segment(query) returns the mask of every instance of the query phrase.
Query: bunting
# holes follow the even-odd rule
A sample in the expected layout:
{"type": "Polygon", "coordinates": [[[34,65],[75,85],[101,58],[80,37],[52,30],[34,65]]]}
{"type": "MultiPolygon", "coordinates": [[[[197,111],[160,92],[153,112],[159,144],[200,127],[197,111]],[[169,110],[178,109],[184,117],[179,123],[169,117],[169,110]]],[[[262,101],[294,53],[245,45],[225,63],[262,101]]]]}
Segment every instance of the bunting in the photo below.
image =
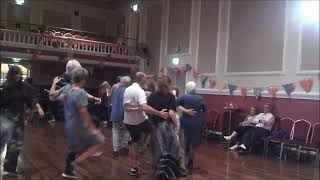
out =
{"type": "Polygon", "coordinates": [[[276,97],[277,90],[278,92],[279,90],[279,86],[273,85],[271,86],[270,86],[267,88],[270,96],[272,97],[276,97]]]}
{"type": "Polygon", "coordinates": [[[220,83],[219,81],[217,86],[218,90],[222,91],[223,90],[226,88],[226,83],[224,81],[220,81],[220,83]]]}
{"type": "Polygon", "coordinates": [[[208,77],[204,77],[201,81],[201,87],[204,88],[205,88],[205,87],[208,77]]]}
{"type": "Polygon", "coordinates": [[[163,66],[160,70],[160,76],[164,76],[164,68],[163,66]]]}
{"type": "Polygon", "coordinates": [[[241,88],[240,86],[240,92],[242,97],[245,98],[247,96],[248,88],[246,86],[242,86],[241,88]]]}
{"type": "Polygon", "coordinates": [[[216,83],[216,81],[212,79],[210,79],[209,82],[209,86],[210,88],[214,88],[216,83]]]}
{"type": "Polygon", "coordinates": [[[232,94],[233,96],[233,92],[238,88],[238,86],[230,84],[228,84],[228,88],[231,96],[232,94]]]}
{"type": "Polygon", "coordinates": [[[193,68],[192,75],[193,78],[196,79],[198,77],[199,73],[197,70],[198,69],[193,68]]]}
{"type": "Polygon", "coordinates": [[[311,91],[313,83],[313,80],[309,78],[307,79],[306,79],[299,81],[301,88],[307,93],[309,93],[311,91]]]}
{"type": "Polygon", "coordinates": [[[290,97],[292,92],[295,90],[295,87],[293,83],[289,83],[289,84],[282,85],[282,86],[284,89],[287,95],[290,97]]]}
{"type": "Polygon", "coordinates": [[[265,88],[258,87],[254,87],[253,89],[256,99],[259,99],[261,96],[261,94],[264,89],[265,88]]]}
{"type": "Polygon", "coordinates": [[[185,69],[187,72],[191,70],[192,68],[190,64],[186,64],[185,67],[185,69]]]}

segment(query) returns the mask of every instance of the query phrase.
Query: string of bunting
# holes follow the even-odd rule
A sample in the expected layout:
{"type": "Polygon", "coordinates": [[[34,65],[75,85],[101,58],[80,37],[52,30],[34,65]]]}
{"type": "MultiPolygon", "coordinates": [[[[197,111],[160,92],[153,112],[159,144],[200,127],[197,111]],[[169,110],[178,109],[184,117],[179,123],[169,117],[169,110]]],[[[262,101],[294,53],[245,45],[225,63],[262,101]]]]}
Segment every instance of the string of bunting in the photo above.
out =
{"type": "Polygon", "coordinates": [[[304,79],[294,83],[290,83],[282,85],[272,85],[265,87],[256,87],[240,86],[232,84],[227,83],[224,81],[219,81],[212,79],[212,77],[201,75],[198,74],[196,78],[197,83],[202,86],[200,87],[202,88],[206,88],[217,89],[221,91],[225,89],[228,89],[231,96],[233,95],[235,91],[239,89],[241,95],[244,99],[247,95],[249,89],[252,89],[255,96],[258,100],[261,96],[261,93],[266,89],[271,97],[276,97],[277,92],[282,88],[286,93],[288,97],[290,97],[292,92],[294,92],[297,86],[300,85],[301,89],[303,89],[307,94],[311,91],[313,84],[313,79],[310,78],[304,79]]]}

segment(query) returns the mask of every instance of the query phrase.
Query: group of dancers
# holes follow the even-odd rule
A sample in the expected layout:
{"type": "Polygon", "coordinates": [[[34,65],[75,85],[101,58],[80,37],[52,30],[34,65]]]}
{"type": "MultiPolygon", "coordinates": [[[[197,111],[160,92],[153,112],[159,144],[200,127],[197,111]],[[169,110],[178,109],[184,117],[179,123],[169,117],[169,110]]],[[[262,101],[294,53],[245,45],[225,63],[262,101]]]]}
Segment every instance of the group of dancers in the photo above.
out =
{"type": "MultiPolygon", "coordinates": [[[[196,88],[195,82],[191,81],[186,84],[187,93],[179,98],[179,90],[172,85],[170,77],[164,75],[157,82],[157,87],[147,90],[148,76],[142,72],[137,72],[133,78],[133,84],[130,76],[122,76],[109,92],[112,106],[110,118],[112,125],[112,133],[113,155],[117,156],[123,152],[128,152],[131,160],[130,175],[135,176],[145,174],[141,166],[142,157],[139,151],[141,144],[151,141],[152,151],[154,174],[155,179],[172,179],[186,176],[192,172],[195,154],[201,140],[201,129],[200,112],[206,110],[202,97],[195,94],[196,88]],[[129,147],[129,141],[133,144],[129,147]]],[[[65,130],[67,139],[67,153],[65,167],[62,176],[68,178],[77,178],[90,175],[85,166],[87,158],[102,152],[106,139],[88,111],[89,102],[96,104],[106,103],[99,98],[91,95],[84,89],[89,76],[88,71],[76,60],[71,60],[67,63],[66,71],[63,75],[55,77],[48,92],[50,101],[59,101],[63,105],[65,130]]],[[[34,88],[26,82],[22,81],[22,73],[18,66],[10,66],[6,80],[1,86],[0,97],[1,101],[1,153],[7,143],[7,152],[3,171],[8,175],[20,175],[16,170],[19,153],[23,143],[24,115],[28,107],[34,110],[40,117],[45,115],[35,95],[34,88]]]]}

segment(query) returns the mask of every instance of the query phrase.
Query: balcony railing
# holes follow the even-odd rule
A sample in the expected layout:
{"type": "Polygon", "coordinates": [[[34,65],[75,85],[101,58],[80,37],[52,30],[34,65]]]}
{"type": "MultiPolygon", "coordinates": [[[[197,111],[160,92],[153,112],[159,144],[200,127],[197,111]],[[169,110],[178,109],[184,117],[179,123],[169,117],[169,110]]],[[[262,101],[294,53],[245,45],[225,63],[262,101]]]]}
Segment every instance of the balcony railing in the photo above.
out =
{"type": "Polygon", "coordinates": [[[73,37],[66,37],[62,35],[57,36],[52,34],[42,34],[29,32],[12,30],[4,29],[0,29],[0,41],[15,45],[16,44],[27,45],[32,46],[36,48],[43,48],[62,49],[76,51],[96,53],[113,55],[134,56],[137,54],[135,48],[116,44],[102,42],[90,40],[80,39],[73,37]]]}

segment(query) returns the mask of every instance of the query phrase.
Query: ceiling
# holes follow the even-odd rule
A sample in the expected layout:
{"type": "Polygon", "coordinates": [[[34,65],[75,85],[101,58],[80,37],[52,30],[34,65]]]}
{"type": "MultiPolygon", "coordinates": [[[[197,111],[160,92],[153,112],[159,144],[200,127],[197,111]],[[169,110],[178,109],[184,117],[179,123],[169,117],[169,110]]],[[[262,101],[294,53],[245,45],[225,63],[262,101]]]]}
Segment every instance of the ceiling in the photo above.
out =
{"type": "Polygon", "coordinates": [[[60,0],[63,1],[69,2],[82,4],[84,5],[96,7],[100,8],[109,9],[117,9],[122,7],[130,3],[130,0],[60,0]]]}

